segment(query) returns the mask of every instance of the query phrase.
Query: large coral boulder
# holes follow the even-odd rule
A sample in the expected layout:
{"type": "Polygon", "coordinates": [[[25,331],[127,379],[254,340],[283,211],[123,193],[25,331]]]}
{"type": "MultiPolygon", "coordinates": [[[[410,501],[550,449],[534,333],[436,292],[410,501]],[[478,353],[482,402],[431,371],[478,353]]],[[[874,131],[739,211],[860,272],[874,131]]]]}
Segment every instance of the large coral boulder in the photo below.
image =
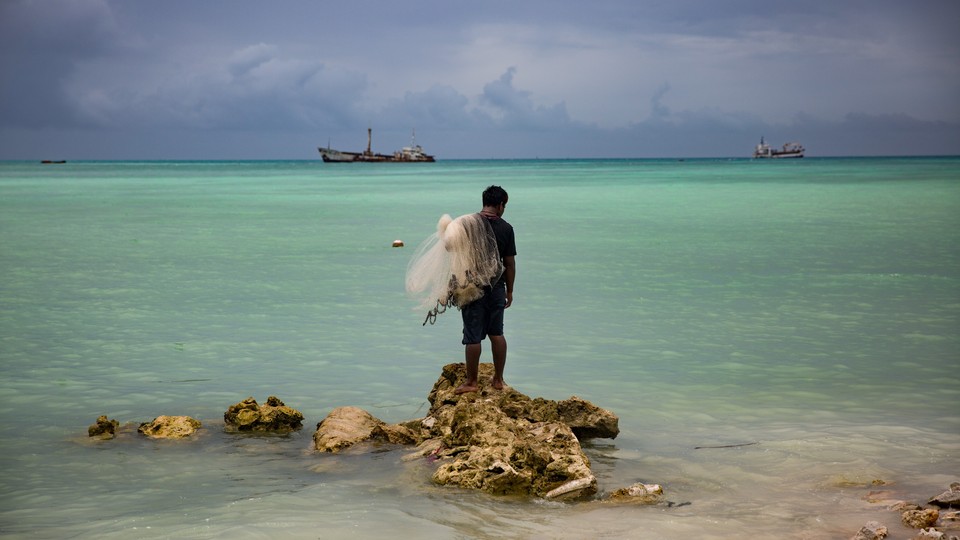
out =
{"type": "Polygon", "coordinates": [[[428,396],[431,406],[428,416],[418,423],[423,437],[440,439],[441,445],[422,444],[440,462],[433,478],[438,483],[480,489],[491,493],[529,495],[548,498],[566,499],[587,497],[597,492],[597,485],[588,460],[580,445],[579,437],[614,437],[619,433],[617,416],[575,396],[561,403],[541,398],[533,399],[511,388],[497,390],[484,384],[493,374],[492,364],[480,364],[480,392],[457,395],[455,389],[465,381],[465,365],[448,363],[428,396]]]}
{"type": "Polygon", "coordinates": [[[201,422],[188,416],[167,416],[163,415],[155,418],[153,421],[140,424],[138,432],[150,438],[165,439],[177,439],[187,437],[195,433],[201,426],[201,422]]]}
{"type": "Polygon", "coordinates": [[[288,433],[302,428],[303,414],[296,410],[285,405],[281,400],[274,396],[270,396],[265,404],[261,405],[252,397],[231,406],[224,414],[225,429],[229,431],[242,432],[263,432],[288,433]]]}
{"type": "Polygon", "coordinates": [[[480,364],[481,387],[478,392],[456,394],[455,389],[465,381],[465,367],[462,363],[445,365],[428,397],[431,407],[426,417],[397,424],[387,424],[355,406],[335,408],[318,426],[314,436],[314,446],[318,451],[334,453],[363,441],[380,440],[398,444],[417,445],[417,450],[407,458],[427,457],[437,465],[432,479],[437,483],[481,490],[492,494],[531,496],[552,499],[577,499],[592,496],[597,492],[597,481],[591,471],[589,460],[580,446],[580,437],[614,437],[619,433],[617,416],[577,397],[559,402],[539,398],[533,399],[511,388],[496,390],[486,384],[493,374],[492,364],[480,364]]]}
{"type": "Polygon", "coordinates": [[[485,400],[464,400],[455,405],[449,434],[442,438],[443,447],[433,455],[441,460],[433,476],[434,482],[481,490],[495,494],[530,495],[542,497],[575,498],[590,495],[596,492],[596,481],[590,470],[589,463],[571,429],[560,423],[531,423],[525,420],[511,418],[485,400]],[[570,489],[557,489],[565,486],[570,489]]]}

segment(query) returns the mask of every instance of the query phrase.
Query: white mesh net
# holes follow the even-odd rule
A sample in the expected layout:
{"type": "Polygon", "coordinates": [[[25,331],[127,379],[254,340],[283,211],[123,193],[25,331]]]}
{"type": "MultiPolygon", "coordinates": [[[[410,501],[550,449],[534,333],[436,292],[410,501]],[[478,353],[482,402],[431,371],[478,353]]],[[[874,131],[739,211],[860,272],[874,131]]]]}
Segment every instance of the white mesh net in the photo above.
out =
{"type": "Polygon", "coordinates": [[[446,214],[441,217],[437,225],[437,232],[431,235],[418,246],[408,266],[406,276],[406,291],[419,301],[417,309],[429,309],[425,322],[435,322],[436,316],[451,306],[459,308],[483,296],[484,289],[497,281],[504,270],[498,253],[497,244],[492,228],[486,219],[475,213],[461,216],[455,219],[446,214]]]}

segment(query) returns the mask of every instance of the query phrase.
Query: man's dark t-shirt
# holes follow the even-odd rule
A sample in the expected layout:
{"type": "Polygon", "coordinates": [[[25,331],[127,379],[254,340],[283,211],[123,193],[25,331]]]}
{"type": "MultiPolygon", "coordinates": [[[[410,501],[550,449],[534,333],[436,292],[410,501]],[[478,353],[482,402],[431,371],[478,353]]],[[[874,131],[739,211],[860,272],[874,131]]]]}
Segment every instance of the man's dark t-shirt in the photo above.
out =
{"type": "MultiPolygon", "coordinates": [[[[480,214],[484,216],[492,228],[495,236],[501,261],[507,257],[515,256],[516,252],[515,237],[513,227],[503,219],[499,217],[492,217],[484,214],[480,214]]],[[[502,275],[497,285],[505,284],[505,279],[502,275]]]]}

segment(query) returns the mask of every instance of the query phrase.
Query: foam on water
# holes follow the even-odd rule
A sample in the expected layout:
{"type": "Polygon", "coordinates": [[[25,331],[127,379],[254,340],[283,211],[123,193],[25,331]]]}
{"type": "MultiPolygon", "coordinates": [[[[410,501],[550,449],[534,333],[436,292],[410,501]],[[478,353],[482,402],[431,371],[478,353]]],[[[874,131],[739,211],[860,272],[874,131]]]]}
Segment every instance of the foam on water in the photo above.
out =
{"type": "Polygon", "coordinates": [[[960,159],[815,159],[789,163],[710,161],[457,162],[404,166],[334,167],[313,163],[71,163],[53,168],[24,163],[0,163],[0,405],[0,460],[3,476],[0,535],[18,538],[363,538],[389,536],[432,538],[635,538],[849,537],[867,520],[878,519],[897,533],[898,516],[862,498],[872,490],[889,490],[898,498],[921,501],[945,488],[960,473],[960,346],[960,159]],[[489,183],[501,183],[512,195],[506,216],[518,232],[516,304],[507,313],[508,383],[528,395],[560,400],[575,394],[618,413],[622,432],[616,440],[584,442],[603,492],[639,481],[661,483],[673,505],[636,508],[594,502],[576,505],[501,499],[430,484],[429,464],[402,461],[403,450],[384,448],[332,457],[309,452],[312,426],[338,405],[356,405],[389,422],[424,416],[427,395],[443,364],[461,360],[459,316],[453,311],[425,329],[402,289],[410,249],[390,248],[397,237],[412,248],[432,231],[440,214],[458,215],[479,209],[479,194],[489,183]],[[239,437],[221,432],[223,410],[250,395],[262,401],[272,393],[306,414],[304,431],[285,437],[239,437]],[[135,424],[162,414],[186,414],[202,420],[207,428],[193,441],[149,441],[134,435],[135,424]],[[127,424],[125,435],[108,443],[88,441],[84,429],[102,413],[127,424]]]}

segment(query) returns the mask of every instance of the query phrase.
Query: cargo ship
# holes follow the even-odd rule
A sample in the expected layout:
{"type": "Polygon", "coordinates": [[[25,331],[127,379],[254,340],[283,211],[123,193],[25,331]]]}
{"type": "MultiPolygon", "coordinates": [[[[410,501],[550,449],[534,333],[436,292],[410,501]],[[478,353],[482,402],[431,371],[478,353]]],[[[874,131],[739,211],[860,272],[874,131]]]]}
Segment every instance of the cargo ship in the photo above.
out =
{"type": "Polygon", "coordinates": [[[406,162],[435,162],[435,157],[425,153],[421,147],[415,143],[415,131],[410,146],[405,147],[391,154],[383,154],[371,152],[372,129],[368,127],[368,143],[365,152],[348,152],[331,149],[328,142],[328,148],[318,147],[322,160],[326,163],[340,163],[363,162],[383,163],[406,162]]]}
{"type": "Polygon", "coordinates": [[[805,149],[799,143],[793,142],[784,144],[781,150],[774,149],[764,142],[764,138],[761,136],[761,141],[756,147],[753,156],[755,158],[769,158],[773,159],[784,158],[803,158],[805,149]]]}

